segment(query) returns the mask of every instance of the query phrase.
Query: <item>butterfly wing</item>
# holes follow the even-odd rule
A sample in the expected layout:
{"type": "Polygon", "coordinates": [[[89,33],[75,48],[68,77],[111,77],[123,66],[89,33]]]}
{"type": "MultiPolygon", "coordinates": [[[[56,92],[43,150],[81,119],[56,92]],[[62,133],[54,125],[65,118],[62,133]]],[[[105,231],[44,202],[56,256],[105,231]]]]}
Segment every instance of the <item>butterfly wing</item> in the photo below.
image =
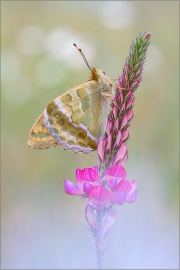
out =
{"type": "Polygon", "coordinates": [[[56,146],[61,146],[66,150],[70,150],[75,153],[81,152],[88,153],[96,149],[98,141],[104,132],[108,113],[108,102],[102,96],[97,83],[95,80],[90,80],[78,85],[50,102],[44,111],[34,125],[29,134],[28,141],[28,145],[37,149],[43,149],[56,146]]]}

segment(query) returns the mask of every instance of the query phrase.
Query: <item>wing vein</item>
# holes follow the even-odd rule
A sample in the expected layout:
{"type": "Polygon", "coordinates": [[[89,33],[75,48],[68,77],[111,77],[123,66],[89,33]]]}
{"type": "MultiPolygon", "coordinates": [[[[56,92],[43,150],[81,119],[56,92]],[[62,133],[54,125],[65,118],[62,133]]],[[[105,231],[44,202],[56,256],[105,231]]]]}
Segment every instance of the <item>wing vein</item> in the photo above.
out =
{"type": "Polygon", "coordinates": [[[91,104],[90,104],[88,108],[84,113],[83,115],[82,113],[82,116],[74,121],[73,123],[74,123],[82,118],[88,111],[92,106],[94,101],[96,97],[97,96],[95,96],[91,104]]]}

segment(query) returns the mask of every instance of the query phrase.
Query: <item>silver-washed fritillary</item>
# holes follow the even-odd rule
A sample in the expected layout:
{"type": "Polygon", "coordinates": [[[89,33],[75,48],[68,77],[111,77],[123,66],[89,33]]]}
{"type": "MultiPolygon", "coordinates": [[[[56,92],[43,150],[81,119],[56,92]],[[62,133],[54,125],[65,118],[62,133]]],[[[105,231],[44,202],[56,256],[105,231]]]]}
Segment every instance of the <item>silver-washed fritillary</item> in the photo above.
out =
{"type": "Polygon", "coordinates": [[[90,75],[90,79],[72,88],[63,94],[51,101],[44,110],[33,126],[28,136],[28,145],[35,149],[45,149],[57,146],[61,146],[64,150],[69,150],[75,153],[81,152],[86,153],[97,149],[97,143],[102,137],[105,131],[108,116],[110,109],[110,105],[115,93],[116,87],[100,68],[90,68],[84,55],[80,49],[74,44],[81,54],[91,71],[90,75]]]}

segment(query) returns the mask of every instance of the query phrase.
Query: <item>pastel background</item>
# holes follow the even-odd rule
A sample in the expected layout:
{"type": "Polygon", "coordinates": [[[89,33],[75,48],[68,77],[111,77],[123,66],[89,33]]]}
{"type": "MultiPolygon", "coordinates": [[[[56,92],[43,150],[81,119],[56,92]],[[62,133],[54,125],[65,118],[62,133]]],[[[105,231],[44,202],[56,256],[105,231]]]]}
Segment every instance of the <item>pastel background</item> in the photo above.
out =
{"type": "Polygon", "coordinates": [[[86,155],[76,155],[58,148],[40,151],[30,149],[27,145],[27,136],[33,124],[50,101],[70,88],[89,78],[89,70],[72,44],[76,43],[82,50],[91,66],[102,68],[110,78],[116,78],[120,75],[132,41],[138,33],[145,30],[152,33],[151,42],[145,64],[142,83],[136,93],[134,116],[130,129],[130,138],[128,142],[129,158],[125,166],[127,173],[127,180],[137,180],[138,196],[136,202],[117,207],[118,217],[106,239],[106,249],[104,260],[104,269],[179,269],[179,168],[178,143],[179,131],[178,127],[179,49],[179,1],[1,1],[1,112],[2,116],[1,127],[1,197],[1,269],[89,269],[96,268],[96,259],[95,248],[91,233],[87,230],[84,210],[87,203],[78,197],[68,196],[63,189],[63,182],[66,178],[75,181],[75,169],[94,166],[98,160],[96,152],[86,155]]]}

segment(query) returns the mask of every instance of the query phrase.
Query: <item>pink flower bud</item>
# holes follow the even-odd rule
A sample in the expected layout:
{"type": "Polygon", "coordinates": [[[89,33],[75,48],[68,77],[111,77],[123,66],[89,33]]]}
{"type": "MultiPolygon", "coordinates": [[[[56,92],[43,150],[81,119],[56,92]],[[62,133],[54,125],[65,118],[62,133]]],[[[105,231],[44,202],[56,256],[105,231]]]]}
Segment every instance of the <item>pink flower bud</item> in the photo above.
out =
{"type": "Polygon", "coordinates": [[[124,99],[124,97],[123,90],[124,92],[123,88],[120,93],[120,104],[122,104],[124,99]]]}
{"type": "Polygon", "coordinates": [[[115,149],[119,147],[121,141],[122,133],[121,135],[121,130],[119,130],[117,134],[115,142],[113,146],[113,149],[115,149]]]}
{"type": "Polygon", "coordinates": [[[125,83],[127,84],[125,85],[128,90],[130,86],[130,81],[129,80],[125,83]]]}
{"type": "Polygon", "coordinates": [[[106,149],[106,142],[107,144],[106,139],[102,139],[98,144],[98,147],[97,148],[98,154],[100,158],[102,163],[104,162],[104,158],[106,149]]]}
{"type": "Polygon", "coordinates": [[[117,114],[119,109],[118,108],[117,106],[114,106],[112,110],[113,115],[115,119],[117,118],[117,114]]]}
{"type": "Polygon", "coordinates": [[[128,92],[127,90],[126,99],[130,97],[131,96],[135,97],[134,96],[134,95],[132,91],[132,89],[128,89],[130,90],[128,92]]]}
{"type": "Polygon", "coordinates": [[[123,75],[119,77],[119,82],[118,87],[121,89],[123,86],[123,75]]]}
{"type": "Polygon", "coordinates": [[[123,118],[121,124],[121,129],[123,129],[123,127],[127,125],[128,121],[128,118],[126,114],[123,116],[123,118]]]}
{"type": "Polygon", "coordinates": [[[112,131],[113,121],[112,120],[108,120],[106,128],[106,132],[108,136],[112,131]]]}
{"type": "Polygon", "coordinates": [[[129,77],[129,73],[125,73],[124,75],[125,81],[127,81],[129,77]]]}
{"type": "Polygon", "coordinates": [[[109,153],[111,152],[112,144],[112,134],[109,134],[107,140],[107,142],[106,153],[110,154],[109,153]]]}
{"type": "Polygon", "coordinates": [[[129,98],[128,102],[126,106],[126,108],[127,110],[130,106],[131,108],[134,100],[134,95],[132,92],[129,98]]]}
{"type": "Polygon", "coordinates": [[[121,160],[120,164],[123,166],[126,162],[128,158],[128,153],[126,153],[126,154],[122,160],[121,160]]]}
{"type": "Polygon", "coordinates": [[[117,134],[117,133],[119,129],[119,119],[118,117],[115,121],[114,126],[113,133],[116,134],[117,134]]]}
{"type": "Polygon", "coordinates": [[[124,112],[126,108],[126,103],[124,101],[121,107],[121,113],[125,113],[124,112]]]}
{"type": "Polygon", "coordinates": [[[133,117],[133,110],[131,110],[127,113],[128,123],[133,117]]]}
{"type": "Polygon", "coordinates": [[[150,39],[150,38],[152,34],[153,33],[148,32],[146,33],[145,34],[143,38],[145,40],[146,39],[150,39]]]}
{"type": "Polygon", "coordinates": [[[128,139],[129,135],[129,132],[127,127],[122,133],[122,140],[123,142],[128,139]]]}
{"type": "Polygon", "coordinates": [[[119,164],[117,163],[121,164],[121,162],[125,156],[127,152],[127,150],[126,145],[122,142],[121,141],[121,145],[115,156],[115,158],[113,164],[119,164]]]}

